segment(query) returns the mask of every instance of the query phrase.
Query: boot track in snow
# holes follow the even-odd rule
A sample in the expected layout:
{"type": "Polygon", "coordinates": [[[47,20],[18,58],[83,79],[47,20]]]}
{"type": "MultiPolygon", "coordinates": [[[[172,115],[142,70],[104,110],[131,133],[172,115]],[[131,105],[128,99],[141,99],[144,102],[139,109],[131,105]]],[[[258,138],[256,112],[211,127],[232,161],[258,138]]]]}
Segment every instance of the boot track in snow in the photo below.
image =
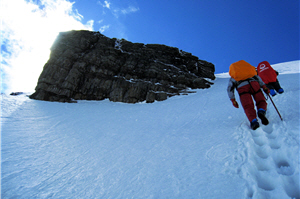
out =
{"type": "Polygon", "coordinates": [[[241,163],[236,172],[246,181],[247,186],[245,196],[245,198],[270,198],[275,195],[286,198],[300,198],[299,181],[299,175],[296,173],[297,161],[292,159],[290,154],[292,152],[286,142],[283,141],[282,137],[288,134],[285,122],[271,123],[267,126],[260,125],[262,126],[255,130],[250,130],[246,122],[243,122],[236,130],[236,136],[238,139],[239,145],[241,146],[235,159],[241,159],[241,163]],[[279,185],[275,182],[280,182],[279,185]]]}

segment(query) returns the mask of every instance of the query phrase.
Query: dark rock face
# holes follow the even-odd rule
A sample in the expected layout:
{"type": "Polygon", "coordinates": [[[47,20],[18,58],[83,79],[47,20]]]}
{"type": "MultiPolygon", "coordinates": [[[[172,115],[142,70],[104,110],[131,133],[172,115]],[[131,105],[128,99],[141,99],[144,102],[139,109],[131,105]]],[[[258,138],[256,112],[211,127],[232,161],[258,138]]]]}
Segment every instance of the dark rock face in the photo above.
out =
{"type": "Polygon", "coordinates": [[[24,93],[22,92],[13,92],[9,94],[12,96],[22,95],[24,93]]]}
{"type": "Polygon", "coordinates": [[[51,55],[40,76],[34,93],[29,98],[50,101],[70,102],[74,100],[102,100],[107,98],[112,101],[130,103],[135,103],[143,101],[150,102],[165,100],[168,97],[181,94],[186,93],[188,88],[209,88],[212,83],[206,79],[215,79],[214,72],[214,65],[208,62],[201,60],[189,53],[181,51],[177,48],[155,44],[132,43],[128,41],[108,38],[98,32],[84,31],[61,32],[51,48],[51,55]]]}

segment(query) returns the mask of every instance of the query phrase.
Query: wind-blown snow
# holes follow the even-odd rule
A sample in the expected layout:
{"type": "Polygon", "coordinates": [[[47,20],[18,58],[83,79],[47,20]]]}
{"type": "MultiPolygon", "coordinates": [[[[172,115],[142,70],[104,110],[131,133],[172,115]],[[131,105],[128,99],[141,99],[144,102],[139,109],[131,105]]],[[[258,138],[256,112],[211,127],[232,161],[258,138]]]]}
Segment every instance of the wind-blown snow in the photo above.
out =
{"type": "MultiPolygon", "coordinates": [[[[285,92],[281,95],[276,95],[273,100],[285,121],[281,121],[269,99],[267,116],[271,123],[254,131],[249,129],[249,124],[242,108],[235,109],[228,98],[226,91],[228,78],[217,78],[211,88],[204,90],[198,89],[196,93],[173,97],[165,101],[152,103],[127,104],[105,101],[80,101],[75,104],[31,100],[24,95],[16,96],[1,95],[1,132],[2,136],[1,185],[1,198],[148,198],[207,198],[212,199],[228,198],[232,199],[251,198],[268,198],[277,199],[300,198],[299,183],[299,72],[290,74],[286,70],[284,74],[277,76],[285,92]]],[[[276,65],[276,70],[290,68],[290,72],[296,69],[289,64],[276,65]]]]}

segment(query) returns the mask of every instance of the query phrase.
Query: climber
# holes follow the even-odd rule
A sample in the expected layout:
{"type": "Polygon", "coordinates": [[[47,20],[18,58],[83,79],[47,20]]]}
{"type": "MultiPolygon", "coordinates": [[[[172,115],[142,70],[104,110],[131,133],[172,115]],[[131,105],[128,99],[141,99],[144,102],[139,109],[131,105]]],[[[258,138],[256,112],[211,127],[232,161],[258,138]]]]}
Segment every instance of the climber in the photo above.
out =
{"type": "Polygon", "coordinates": [[[267,61],[262,61],[264,62],[259,63],[257,67],[257,72],[260,77],[267,86],[269,88],[271,96],[275,96],[276,94],[275,90],[280,94],[282,94],[284,91],[281,87],[277,78],[278,74],[278,72],[274,70],[271,66],[267,61]]]}
{"type": "Polygon", "coordinates": [[[261,120],[263,125],[267,125],[269,122],[266,116],[267,105],[266,100],[262,92],[261,93],[261,88],[263,88],[264,92],[268,94],[270,92],[265,84],[257,74],[255,67],[251,65],[247,62],[243,60],[241,60],[232,64],[231,64],[229,69],[229,73],[231,77],[228,84],[227,92],[230,99],[234,107],[239,108],[239,106],[235,98],[234,89],[237,89],[238,95],[239,93],[241,103],[244,109],[245,113],[247,117],[250,122],[250,127],[254,130],[260,126],[256,117],[258,115],[261,120]],[[255,110],[254,103],[252,97],[253,97],[256,103],[257,111],[257,115],[255,110]]]}

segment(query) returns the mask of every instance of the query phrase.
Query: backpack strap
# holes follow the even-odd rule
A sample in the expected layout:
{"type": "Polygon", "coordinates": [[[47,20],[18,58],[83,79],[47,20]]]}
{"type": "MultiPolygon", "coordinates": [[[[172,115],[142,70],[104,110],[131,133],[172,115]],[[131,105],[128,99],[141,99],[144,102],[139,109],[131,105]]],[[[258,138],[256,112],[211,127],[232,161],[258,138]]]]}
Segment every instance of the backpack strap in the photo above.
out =
{"type": "Polygon", "coordinates": [[[257,89],[259,90],[255,91],[250,82],[251,82],[251,79],[253,79],[253,81],[258,81],[258,78],[255,76],[252,77],[245,80],[240,81],[239,80],[238,85],[242,83],[243,82],[247,81],[251,88],[251,90],[254,92],[245,92],[239,93],[239,97],[240,96],[244,94],[248,94],[247,93],[255,95],[256,94],[262,91],[260,90],[262,89],[257,89]]]}

